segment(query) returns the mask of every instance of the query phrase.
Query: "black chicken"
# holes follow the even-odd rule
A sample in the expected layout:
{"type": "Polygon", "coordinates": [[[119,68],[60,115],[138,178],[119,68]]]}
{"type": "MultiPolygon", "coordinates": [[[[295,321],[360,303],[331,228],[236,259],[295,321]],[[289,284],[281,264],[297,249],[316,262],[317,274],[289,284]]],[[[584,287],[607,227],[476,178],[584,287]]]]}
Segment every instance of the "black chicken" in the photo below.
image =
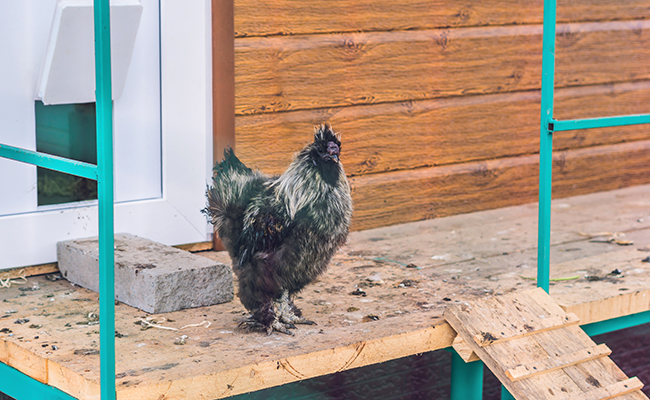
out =
{"type": "Polygon", "coordinates": [[[295,328],[295,324],[315,324],[302,317],[301,311],[293,304],[293,296],[324,272],[336,250],[346,241],[352,214],[352,202],[349,184],[339,159],[341,142],[328,124],[315,128],[314,141],[299,152],[285,172],[281,176],[270,177],[246,167],[229,148],[224,153],[224,160],[215,165],[213,184],[207,191],[208,206],[204,210],[229,253],[239,281],[239,299],[251,314],[239,324],[241,329],[292,334],[289,329],[295,328]]]}

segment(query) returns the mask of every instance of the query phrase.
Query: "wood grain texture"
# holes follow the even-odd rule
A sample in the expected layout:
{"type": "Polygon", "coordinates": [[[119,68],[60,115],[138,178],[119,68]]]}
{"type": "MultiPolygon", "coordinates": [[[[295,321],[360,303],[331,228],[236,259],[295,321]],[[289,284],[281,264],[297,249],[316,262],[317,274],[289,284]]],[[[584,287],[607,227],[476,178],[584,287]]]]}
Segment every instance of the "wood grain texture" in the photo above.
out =
{"type": "Polygon", "coordinates": [[[513,381],[545,373],[581,362],[587,360],[595,359],[604,356],[609,356],[612,352],[604,343],[590,348],[587,347],[574,352],[565,354],[558,356],[552,356],[546,359],[541,360],[533,364],[525,365],[521,365],[507,370],[505,373],[508,378],[513,381]]]}
{"type": "MultiPolygon", "coordinates": [[[[398,2],[387,0],[333,0],[323,1],[301,0],[274,0],[262,2],[251,0],[235,0],[235,28],[237,37],[252,36],[285,35],[342,32],[430,29],[442,27],[533,24],[542,23],[543,0],[483,0],[479,2],[468,0],[434,1],[408,0],[398,2]]],[[[579,1],[559,0],[557,18],[559,22],[584,21],[597,21],[623,19],[641,19],[650,17],[650,11],[647,0],[635,0],[623,2],[612,0],[595,0],[579,1]]]]}
{"type": "MultiPolygon", "coordinates": [[[[244,163],[268,173],[279,174],[288,166],[294,153],[311,140],[314,125],[327,120],[342,136],[342,161],[348,175],[360,175],[532,154],[539,152],[539,91],[486,95],[363,106],[244,116],[237,116],[237,153],[244,163]],[[261,132],[269,132],[273,140],[260,140],[261,132]]],[[[601,116],[636,114],[650,112],[650,80],[642,82],[560,89],[556,93],[556,115],[557,119],[588,118],[601,116]]],[[[576,131],[558,132],[554,134],[554,149],[562,150],[650,139],[650,125],[633,126],[576,131]]]]}
{"type": "MultiPolygon", "coordinates": [[[[500,93],[540,88],[542,25],[519,26],[470,28],[343,34],[237,39],[235,45],[236,113],[249,114],[416,100],[473,94],[500,93]]],[[[561,87],[650,79],[650,35],[646,34],[650,21],[635,20],[558,25],[556,86],[561,87]]]]}
{"type": "MultiPolygon", "coordinates": [[[[538,201],[538,156],[522,156],[502,159],[355,177],[350,179],[355,207],[353,218],[353,229],[357,230],[496,208],[538,201]]],[[[553,170],[553,196],[557,198],[650,183],[650,141],[636,142],[559,152],[554,155],[553,170]]]]}

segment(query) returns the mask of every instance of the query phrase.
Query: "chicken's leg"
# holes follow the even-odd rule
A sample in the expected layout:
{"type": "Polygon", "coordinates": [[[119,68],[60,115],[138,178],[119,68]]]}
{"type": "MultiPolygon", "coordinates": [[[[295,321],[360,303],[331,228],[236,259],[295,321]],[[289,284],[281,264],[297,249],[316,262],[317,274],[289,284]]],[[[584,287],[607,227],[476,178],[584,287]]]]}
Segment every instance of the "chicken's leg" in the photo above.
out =
{"type": "Polygon", "coordinates": [[[295,324],[317,325],[316,323],[303,317],[301,312],[293,303],[291,299],[287,290],[285,290],[280,298],[276,303],[276,312],[281,322],[282,322],[295,328],[295,324]]]}

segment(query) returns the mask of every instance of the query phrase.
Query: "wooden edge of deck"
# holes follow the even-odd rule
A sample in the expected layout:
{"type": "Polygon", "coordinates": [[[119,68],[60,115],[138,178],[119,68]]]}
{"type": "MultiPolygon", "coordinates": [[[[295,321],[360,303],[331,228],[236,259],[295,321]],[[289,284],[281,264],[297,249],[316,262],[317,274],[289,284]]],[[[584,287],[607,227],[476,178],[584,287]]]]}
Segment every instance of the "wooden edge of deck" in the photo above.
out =
{"type": "MultiPolygon", "coordinates": [[[[426,328],[337,347],[256,364],[252,364],[233,369],[180,379],[126,387],[118,387],[118,400],[155,399],[161,396],[187,398],[206,396],[213,398],[221,398],[264,389],[285,384],[426,352],[442,349],[454,345],[457,334],[446,321],[432,321],[433,325],[426,328]]],[[[73,396],[82,399],[94,399],[98,390],[98,380],[83,376],[57,363],[21,348],[16,343],[0,340],[0,362],[7,364],[36,379],[52,385],[73,396]]],[[[649,306],[637,300],[642,297],[648,298],[649,290],[573,305],[583,323],[593,322],[593,318],[600,318],[598,312],[604,312],[608,318],[619,317],[627,314],[611,315],[612,310],[640,312],[650,310],[649,306]],[[586,318],[579,312],[585,312],[586,318]]]]}
{"type": "MultiPolygon", "coordinates": [[[[563,310],[568,313],[574,313],[579,317],[581,325],[598,322],[638,313],[650,310],[650,289],[647,290],[633,291],[622,293],[616,296],[577,303],[573,303],[565,299],[557,302],[563,310]]],[[[550,296],[553,297],[552,291],[550,296]]]]}
{"type": "Polygon", "coordinates": [[[54,273],[59,272],[58,263],[50,263],[31,266],[23,267],[19,267],[2,270],[0,270],[0,278],[4,280],[9,279],[13,280],[18,279],[22,277],[27,277],[46,274],[54,273]]]}
{"type": "Polygon", "coordinates": [[[437,325],[414,331],[355,343],[345,346],[244,366],[239,368],[176,380],[122,388],[118,387],[118,400],[133,400],[165,398],[222,398],[334,373],[448,347],[456,335],[453,329],[445,322],[441,320],[437,325]]]}

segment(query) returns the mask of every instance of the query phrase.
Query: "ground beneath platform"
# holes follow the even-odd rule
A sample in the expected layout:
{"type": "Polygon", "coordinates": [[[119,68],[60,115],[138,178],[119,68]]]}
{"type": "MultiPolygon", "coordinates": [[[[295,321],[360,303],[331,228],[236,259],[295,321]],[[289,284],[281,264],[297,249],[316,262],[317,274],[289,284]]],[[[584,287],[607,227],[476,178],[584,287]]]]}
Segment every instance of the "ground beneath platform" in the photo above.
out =
{"type": "MultiPolygon", "coordinates": [[[[469,301],[490,294],[498,294],[535,287],[537,206],[532,204],[351,233],[349,242],[336,256],[327,272],[315,283],[304,290],[296,301],[307,317],[319,325],[298,327],[295,336],[238,333],[235,328],[245,311],[240,301],[152,316],[123,304],[116,305],[118,399],[167,399],[220,398],[451,346],[455,334],[441,316],[450,303],[469,301]],[[160,325],[144,329],[141,319],[160,325]]],[[[551,282],[551,296],[569,312],[575,312],[584,324],[650,309],[650,263],[641,261],[650,255],[650,185],[553,201],[552,222],[551,279],[563,279],[551,282]]],[[[98,295],[63,280],[51,281],[43,277],[33,277],[28,284],[0,290],[0,361],[80,398],[96,398],[99,392],[99,358],[98,295]]],[[[223,252],[197,253],[222,262],[230,262],[223,252]]]]}

